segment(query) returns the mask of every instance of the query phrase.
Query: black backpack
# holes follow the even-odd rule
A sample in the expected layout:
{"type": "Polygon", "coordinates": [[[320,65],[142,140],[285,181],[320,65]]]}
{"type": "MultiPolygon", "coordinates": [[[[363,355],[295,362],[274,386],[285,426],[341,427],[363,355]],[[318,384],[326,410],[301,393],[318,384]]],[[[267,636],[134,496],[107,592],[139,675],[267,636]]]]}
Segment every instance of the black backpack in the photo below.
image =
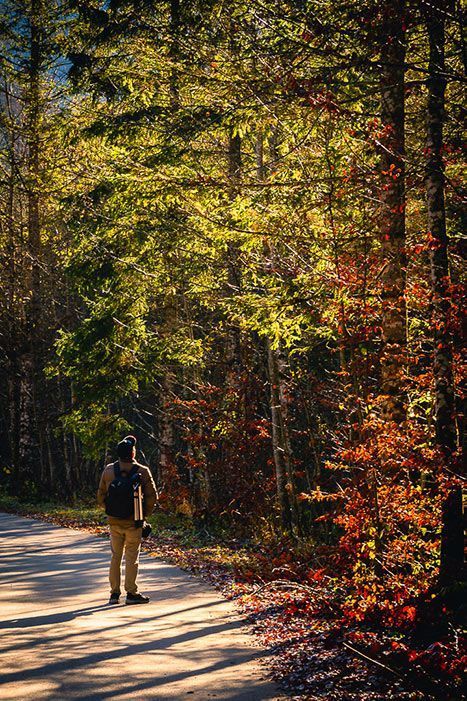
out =
{"type": "Polygon", "coordinates": [[[132,467],[128,475],[122,475],[118,461],[114,465],[114,478],[109,486],[105,500],[105,511],[107,515],[123,519],[129,519],[134,517],[134,495],[135,491],[140,484],[140,476],[135,466],[132,467]]]}

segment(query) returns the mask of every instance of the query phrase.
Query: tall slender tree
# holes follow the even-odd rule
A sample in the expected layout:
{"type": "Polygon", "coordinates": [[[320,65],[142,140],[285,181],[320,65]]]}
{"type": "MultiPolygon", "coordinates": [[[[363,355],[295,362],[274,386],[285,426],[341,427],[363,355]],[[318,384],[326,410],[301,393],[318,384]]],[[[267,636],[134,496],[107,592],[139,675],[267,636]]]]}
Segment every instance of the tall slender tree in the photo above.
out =
{"type": "Polygon", "coordinates": [[[405,33],[406,11],[405,0],[398,0],[381,5],[382,14],[381,31],[381,131],[378,141],[380,156],[381,186],[381,226],[380,233],[383,258],[382,287],[382,319],[381,390],[384,396],[383,411],[387,419],[399,422],[405,418],[406,404],[404,393],[404,371],[406,363],[407,326],[406,313],[406,230],[405,226],[406,208],[405,175],[405,65],[406,43],[405,33]]]}
{"type": "MultiPolygon", "coordinates": [[[[427,114],[426,167],[426,193],[429,235],[429,250],[432,292],[433,358],[434,390],[434,418],[436,442],[441,449],[446,464],[450,467],[453,454],[457,446],[455,411],[452,335],[452,313],[450,301],[449,241],[446,223],[445,192],[445,180],[443,156],[443,131],[445,120],[445,95],[447,83],[445,60],[445,32],[446,16],[453,7],[453,3],[442,0],[422,3],[429,42],[429,62],[427,82],[428,92],[427,114]]],[[[464,565],[464,545],[462,503],[462,491],[460,486],[448,487],[442,508],[442,522],[440,580],[444,584],[461,579],[464,565]]],[[[449,484],[451,480],[449,471],[446,476],[449,484]]]]}

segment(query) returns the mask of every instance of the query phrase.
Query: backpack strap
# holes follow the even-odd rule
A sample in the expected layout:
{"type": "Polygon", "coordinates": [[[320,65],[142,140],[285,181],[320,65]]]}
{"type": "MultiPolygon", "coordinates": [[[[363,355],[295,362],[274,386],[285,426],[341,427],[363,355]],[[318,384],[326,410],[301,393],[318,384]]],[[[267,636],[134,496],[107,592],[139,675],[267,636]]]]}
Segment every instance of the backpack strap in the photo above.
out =
{"type": "Polygon", "coordinates": [[[131,482],[136,482],[141,479],[138,470],[138,466],[134,465],[133,465],[129,473],[128,474],[128,478],[133,481],[131,482]]]}
{"type": "MultiPolygon", "coordinates": [[[[121,470],[119,461],[116,461],[113,466],[114,470],[114,477],[117,478],[121,477],[121,470]]],[[[127,474],[127,478],[132,479],[130,478],[136,477],[134,476],[138,474],[138,469],[136,465],[133,465],[130,470],[127,474]]]]}

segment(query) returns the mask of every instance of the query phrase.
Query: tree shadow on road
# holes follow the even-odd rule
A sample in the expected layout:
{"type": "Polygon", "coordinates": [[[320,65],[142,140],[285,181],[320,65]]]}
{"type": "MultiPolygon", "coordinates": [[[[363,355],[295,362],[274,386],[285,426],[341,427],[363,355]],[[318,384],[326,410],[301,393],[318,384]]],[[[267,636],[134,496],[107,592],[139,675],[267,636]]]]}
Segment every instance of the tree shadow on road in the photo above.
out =
{"type": "MultiPolygon", "coordinates": [[[[3,667],[0,679],[2,698],[38,698],[37,693],[41,688],[50,700],[76,699],[91,701],[134,698],[139,701],[190,698],[205,701],[209,698],[237,701],[271,700],[269,683],[251,677],[244,667],[253,657],[263,657],[246,646],[237,632],[245,623],[240,620],[232,621],[221,600],[206,600],[202,585],[179,570],[154,561],[148,569],[148,587],[153,603],[134,615],[134,607],[108,606],[107,601],[108,545],[92,536],[70,533],[60,529],[50,532],[49,525],[31,522],[20,528],[9,528],[0,560],[4,574],[1,599],[13,602],[16,616],[10,611],[8,620],[0,621],[4,643],[0,645],[3,667]],[[101,589],[106,602],[95,602],[101,589]],[[29,605],[37,601],[33,616],[29,605]],[[60,604],[60,610],[53,611],[54,604],[60,604]],[[80,594],[80,601],[73,602],[76,594],[80,594]],[[21,601],[29,603],[23,610],[21,601]],[[87,607],[86,599],[92,597],[87,607]]],[[[3,520],[0,531],[5,535],[3,520]]]]}
{"type": "Polygon", "coordinates": [[[63,623],[74,619],[81,616],[88,616],[104,609],[108,608],[108,604],[102,604],[86,608],[82,608],[74,611],[66,611],[45,615],[32,617],[18,618],[4,621],[0,621],[0,629],[9,629],[28,628],[40,626],[45,626],[63,623]]]}

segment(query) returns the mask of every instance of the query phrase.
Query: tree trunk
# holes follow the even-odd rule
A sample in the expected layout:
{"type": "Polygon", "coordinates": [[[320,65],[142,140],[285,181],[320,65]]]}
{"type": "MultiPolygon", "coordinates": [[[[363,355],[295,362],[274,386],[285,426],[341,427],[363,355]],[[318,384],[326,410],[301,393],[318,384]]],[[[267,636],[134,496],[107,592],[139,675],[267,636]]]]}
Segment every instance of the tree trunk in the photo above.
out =
{"type": "Polygon", "coordinates": [[[173,393],[173,380],[167,375],[161,380],[160,405],[161,416],[159,427],[159,483],[161,488],[168,487],[170,480],[170,473],[172,472],[174,464],[174,444],[175,442],[173,420],[169,410],[170,403],[170,399],[173,393]]]}
{"type": "MultiPolygon", "coordinates": [[[[18,294],[19,279],[17,265],[17,234],[15,229],[16,199],[15,177],[16,167],[16,135],[13,128],[10,137],[10,155],[8,185],[7,208],[6,214],[7,218],[7,254],[6,258],[7,280],[7,294],[4,321],[8,360],[7,369],[7,378],[8,387],[7,396],[9,456],[13,485],[18,482],[19,472],[19,431],[20,375],[18,345],[23,321],[21,311],[21,307],[18,301],[22,295],[18,294]]],[[[10,114],[12,109],[7,98],[7,103],[10,114]]]]}
{"type": "Polygon", "coordinates": [[[271,347],[271,343],[267,339],[267,348],[270,389],[270,399],[272,434],[272,442],[276,480],[277,500],[280,512],[282,526],[288,531],[292,531],[293,525],[292,511],[290,500],[290,489],[288,477],[287,459],[290,463],[290,454],[285,446],[286,442],[285,432],[286,426],[283,420],[282,411],[283,403],[281,399],[281,381],[277,355],[271,347]]]}
{"type": "MultiPolygon", "coordinates": [[[[242,165],[241,148],[241,140],[238,135],[234,135],[231,129],[228,144],[228,172],[231,189],[230,196],[233,201],[238,193],[238,188],[242,165]]],[[[238,293],[240,288],[239,257],[239,252],[236,243],[228,243],[228,256],[227,260],[228,270],[228,295],[234,295],[238,293]]],[[[228,374],[230,378],[230,382],[234,382],[240,362],[240,337],[239,330],[236,326],[232,326],[229,335],[227,352],[228,374]]]]}
{"type": "Polygon", "coordinates": [[[170,0],[170,33],[171,41],[169,49],[169,56],[172,62],[171,69],[170,82],[171,104],[174,109],[178,109],[179,105],[178,74],[176,64],[179,55],[180,25],[180,0],[170,0]]]}
{"type": "Polygon", "coordinates": [[[449,289],[450,279],[448,257],[448,239],[446,227],[444,187],[444,168],[442,156],[445,93],[446,81],[444,74],[444,25],[443,14],[435,10],[436,0],[432,0],[427,21],[430,49],[429,76],[427,83],[429,93],[427,111],[427,142],[426,189],[428,224],[431,241],[429,249],[433,300],[434,356],[433,360],[435,388],[435,398],[434,410],[436,437],[438,443],[449,455],[455,450],[457,442],[456,427],[454,416],[454,388],[452,362],[452,342],[448,319],[450,310],[449,289]]]}
{"type": "Polygon", "coordinates": [[[41,301],[40,296],[40,264],[41,242],[40,207],[40,127],[39,123],[40,107],[40,73],[42,57],[41,52],[41,34],[40,25],[42,8],[40,0],[32,0],[31,5],[29,94],[28,99],[28,185],[27,189],[28,207],[28,245],[31,263],[31,295],[29,321],[31,338],[34,352],[34,346],[39,339],[39,325],[41,301]]]}
{"type": "Polygon", "coordinates": [[[36,463],[38,448],[35,441],[34,398],[34,359],[31,352],[27,352],[22,355],[20,362],[19,408],[19,444],[18,448],[19,478],[17,486],[17,492],[31,496],[29,493],[34,479],[34,467],[36,463]]]}
{"type": "MultiPolygon", "coordinates": [[[[200,422],[196,430],[200,439],[193,443],[187,442],[188,470],[190,489],[190,509],[192,514],[195,513],[206,512],[210,504],[212,492],[209,471],[202,442],[203,434],[203,428],[200,422]],[[194,460],[197,466],[194,469],[189,460],[194,460]]],[[[202,384],[202,377],[199,366],[194,365],[189,371],[189,387],[182,379],[182,388],[189,390],[189,399],[196,398],[199,402],[202,398],[200,389],[202,384]]],[[[188,297],[183,292],[182,296],[183,308],[191,340],[195,340],[192,313],[188,297]]]]}
{"type": "Polygon", "coordinates": [[[26,276],[29,298],[25,314],[25,330],[24,349],[20,362],[21,369],[20,396],[20,429],[19,456],[21,479],[23,483],[34,481],[35,471],[40,465],[40,451],[35,416],[36,390],[38,367],[37,359],[40,340],[39,324],[41,315],[40,280],[41,231],[40,220],[40,135],[39,131],[40,99],[40,74],[42,58],[40,25],[42,12],[42,0],[32,0],[30,12],[29,83],[26,95],[27,115],[27,201],[28,209],[27,232],[28,260],[29,269],[26,276]]]}
{"type": "Polygon", "coordinates": [[[395,0],[384,7],[381,60],[381,135],[379,140],[380,162],[382,180],[381,195],[381,245],[384,262],[382,277],[382,333],[381,380],[383,399],[383,415],[389,420],[399,422],[404,420],[406,413],[406,404],[404,386],[404,374],[406,363],[406,345],[407,341],[405,288],[406,284],[405,179],[405,109],[404,101],[405,47],[404,17],[405,9],[405,0],[395,0]]]}
{"type": "MultiPolygon", "coordinates": [[[[62,451],[62,455],[65,477],[65,486],[66,496],[74,499],[75,495],[75,477],[73,467],[73,454],[70,445],[69,437],[66,431],[62,428],[61,433],[62,451]]],[[[69,392],[68,393],[67,379],[58,375],[57,382],[57,391],[60,396],[60,407],[62,415],[66,415],[68,409],[67,400],[69,392]]]]}
{"type": "Polygon", "coordinates": [[[19,451],[20,441],[20,372],[18,356],[15,353],[8,365],[8,385],[9,421],[10,443],[10,455],[12,471],[11,482],[11,488],[16,491],[16,486],[19,482],[20,476],[19,451]]]}
{"type": "MultiPolygon", "coordinates": [[[[445,13],[447,3],[440,0],[434,0],[424,8],[429,41],[429,74],[428,78],[426,191],[428,224],[431,240],[429,250],[432,288],[433,332],[434,349],[433,354],[433,368],[435,389],[434,402],[434,417],[436,440],[448,465],[457,445],[452,340],[449,324],[450,303],[449,294],[450,277],[448,255],[448,238],[446,226],[444,180],[444,167],[442,155],[446,81],[444,52],[445,40],[445,13]]],[[[455,485],[449,491],[442,505],[442,521],[440,581],[445,584],[461,579],[464,566],[462,496],[461,488],[455,485]]]]}
{"type": "MultiPolygon", "coordinates": [[[[299,510],[296,498],[295,480],[293,473],[290,435],[288,425],[288,405],[285,393],[285,360],[280,348],[273,348],[269,338],[266,342],[268,369],[270,388],[270,402],[273,456],[275,468],[277,499],[282,527],[291,533],[294,529],[298,534],[300,530],[299,510]]],[[[257,177],[260,182],[266,178],[266,169],[264,163],[264,150],[263,135],[259,134],[256,141],[256,167],[257,177]]],[[[274,248],[266,242],[264,249],[265,272],[267,273],[268,262],[274,257],[274,248]]],[[[274,134],[270,148],[272,162],[276,159],[276,135],[274,134]]]]}

